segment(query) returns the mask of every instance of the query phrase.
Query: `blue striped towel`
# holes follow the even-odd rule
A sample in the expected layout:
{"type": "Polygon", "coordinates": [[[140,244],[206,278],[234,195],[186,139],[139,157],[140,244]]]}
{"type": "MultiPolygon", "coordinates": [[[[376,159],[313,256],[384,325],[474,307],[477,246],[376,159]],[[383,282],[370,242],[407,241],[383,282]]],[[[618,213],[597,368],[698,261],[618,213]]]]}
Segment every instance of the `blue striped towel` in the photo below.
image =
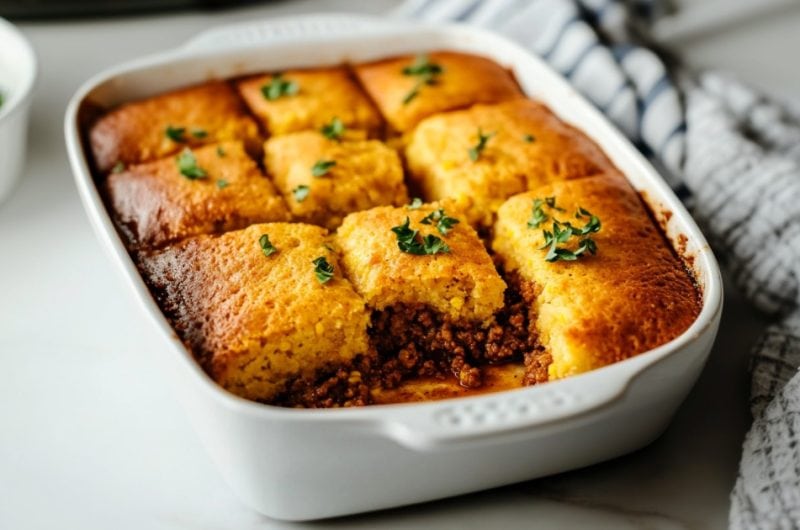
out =
{"type": "Polygon", "coordinates": [[[800,528],[800,336],[800,110],[769,99],[733,79],[713,72],[695,76],[668,69],[658,54],[640,44],[628,28],[645,28],[664,3],[654,0],[406,0],[393,15],[432,22],[458,21],[496,30],[530,48],[564,76],[623,131],[659,168],[672,187],[687,203],[743,294],[760,310],[775,319],[753,349],[751,407],[754,421],[744,443],[738,478],[731,496],[730,527],[734,529],[757,528],[800,528]]]}

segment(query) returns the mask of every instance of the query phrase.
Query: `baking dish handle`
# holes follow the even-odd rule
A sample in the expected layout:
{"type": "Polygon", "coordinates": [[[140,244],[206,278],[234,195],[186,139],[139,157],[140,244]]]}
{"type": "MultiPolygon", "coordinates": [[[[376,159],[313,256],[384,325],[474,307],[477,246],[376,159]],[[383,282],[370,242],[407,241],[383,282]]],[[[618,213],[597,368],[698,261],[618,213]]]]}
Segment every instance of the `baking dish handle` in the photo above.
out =
{"type": "Polygon", "coordinates": [[[390,27],[401,25],[401,21],[394,19],[385,19],[357,14],[335,13],[331,14],[317,14],[301,16],[279,17],[263,20],[226,25],[203,32],[192,38],[180,48],[184,51],[212,51],[256,47],[267,43],[284,42],[307,42],[316,38],[327,38],[332,36],[374,33],[380,33],[390,27]]]}
{"type": "Polygon", "coordinates": [[[545,384],[515,392],[505,392],[443,402],[429,414],[422,414],[412,408],[397,415],[392,415],[392,420],[383,424],[386,435],[402,445],[417,450],[451,449],[455,446],[480,444],[489,441],[496,443],[502,439],[530,436],[547,429],[548,425],[575,418],[608,405],[619,399],[638,372],[644,367],[633,361],[622,377],[606,378],[599,370],[560,381],[556,384],[545,384]]]}

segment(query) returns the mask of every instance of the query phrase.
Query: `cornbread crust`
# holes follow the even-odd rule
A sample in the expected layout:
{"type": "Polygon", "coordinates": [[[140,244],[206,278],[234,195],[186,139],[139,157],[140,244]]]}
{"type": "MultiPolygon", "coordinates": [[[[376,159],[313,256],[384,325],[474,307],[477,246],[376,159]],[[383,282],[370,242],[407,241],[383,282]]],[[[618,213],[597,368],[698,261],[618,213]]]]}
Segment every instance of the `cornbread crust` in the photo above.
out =
{"type": "Polygon", "coordinates": [[[231,86],[225,81],[215,81],[170,92],[139,101],[124,104],[107,113],[94,123],[89,134],[90,143],[97,169],[102,173],[107,173],[116,163],[135,164],[160,159],[177,152],[185,147],[240,139],[251,153],[257,154],[261,143],[257,123],[245,113],[244,106],[231,86]],[[176,142],[166,135],[167,126],[185,129],[183,142],[176,142]]]}
{"type": "Polygon", "coordinates": [[[416,96],[408,102],[404,101],[420,80],[419,76],[405,75],[402,70],[415,62],[415,56],[405,56],[356,65],[355,72],[364,87],[394,130],[402,132],[410,130],[421,120],[436,113],[467,107],[477,103],[494,103],[524,97],[510,73],[493,61],[479,56],[453,52],[442,51],[427,54],[429,62],[443,67],[442,73],[436,76],[433,84],[421,85],[416,96]]]}
{"type": "Polygon", "coordinates": [[[494,229],[493,249],[503,260],[507,270],[517,271],[522,278],[533,283],[536,290],[535,306],[540,343],[553,357],[548,371],[550,379],[563,378],[625,359],[665,343],[681,334],[696,318],[700,309],[699,294],[684,266],[674,254],[644,209],[638,196],[621,176],[611,174],[570,181],[556,182],[513,197],[501,206],[494,229]],[[548,263],[544,258],[542,229],[550,229],[550,220],[537,229],[529,229],[526,224],[531,215],[533,198],[555,197],[558,205],[567,212],[544,212],[580,226],[573,216],[579,205],[598,216],[602,224],[601,230],[593,235],[598,247],[596,256],[587,255],[576,261],[548,263]]]}
{"type": "Polygon", "coordinates": [[[343,67],[301,70],[289,70],[282,73],[281,78],[287,81],[296,83],[298,90],[295,95],[285,95],[270,101],[262,94],[262,88],[274,78],[272,74],[247,78],[237,83],[239,92],[252,112],[259,118],[264,129],[271,135],[279,135],[306,130],[317,130],[330,122],[334,118],[339,118],[347,128],[364,131],[371,137],[379,137],[383,131],[383,119],[369,99],[354,80],[350,72],[343,67]]]}
{"type": "Polygon", "coordinates": [[[264,144],[265,166],[284,197],[294,218],[333,229],[337,227],[348,213],[382,205],[403,205],[409,201],[404,182],[402,164],[396,151],[375,140],[339,142],[327,139],[317,131],[307,131],[272,138],[264,144]],[[315,178],[312,173],[312,166],[321,161],[335,162],[324,175],[315,178]],[[309,186],[309,195],[301,202],[295,198],[292,191],[301,185],[309,186]]]}
{"type": "Polygon", "coordinates": [[[268,401],[286,388],[296,378],[313,379],[319,371],[346,364],[368,351],[367,327],[369,320],[363,301],[343,277],[336,253],[331,249],[326,229],[304,224],[266,223],[217,236],[197,236],[160,251],[141,253],[139,261],[142,272],[162,308],[181,338],[191,349],[214,380],[232,393],[248,399],[268,401]],[[315,276],[312,260],[324,256],[334,268],[334,278],[322,285],[315,276]],[[267,234],[278,252],[266,257],[258,242],[262,234],[267,234]]]}
{"type": "Polygon", "coordinates": [[[197,148],[193,151],[199,167],[208,172],[205,178],[192,180],[180,174],[175,155],[157,161],[130,166],[122,172],[110,174],[104,184],[117,224],[128,238],[131,248],[156,247],[193,235],[221,232],[242,228],[254,223],[289,220],[289,214],[286,206],[272,184],[261,172],[255,163],[245,152],[241,142],[229,142],[197,148]]]}
{"type": "Polygon", "coordinates": [[[424,198],[431,201],[451,198],[466,212],[471,223],[481,226],[489,226],[497,209],[508,197],[551,182],[587,176],[613,170],[613,165],[598,146],[581,132],[561,121],[545,105],[529,100],[516,100],[495,105],[477,105],[469,109],[433,116],[423,121],[411,134],[405,153],[411,181],[421,190],[424,198]],[[478,143],[478,129],[485,134],[491,134],[477,160],[471,160],[469,151],[478,143]]]}
{"type": "Polygon", "coordinates": [[[337,241],[341,249],[344,271],[370,308],[377,310],[400,304],[424,304],[454,320],[488,322],[494,313],[503,307],[503,295],[506,285],[497,272],[491,259],[476,232],[465,222],[457,223],[445,237],[439,234],[434,226],[421,224],[421,220],[439,206],[433,203],[414,210],[407,207],[379,207],[348,215],[337,232],[337,241]],[[419,230],[419,237],[431,234],[441,237],[450,248],[451,252],[432,255],[413,255],[399,251],[396,235],[391,229],[404,223],[407,216],[412,230],[419,230]]]}

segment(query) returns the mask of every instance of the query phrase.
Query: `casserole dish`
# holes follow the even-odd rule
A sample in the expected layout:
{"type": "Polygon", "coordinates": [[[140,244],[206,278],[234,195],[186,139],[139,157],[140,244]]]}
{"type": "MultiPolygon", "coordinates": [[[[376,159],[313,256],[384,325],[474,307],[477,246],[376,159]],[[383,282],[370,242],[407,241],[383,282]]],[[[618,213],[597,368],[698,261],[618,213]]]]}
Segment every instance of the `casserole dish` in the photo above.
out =
{"type": "Polygon", "coordinates": [[[718,266],[702,234],[669,188],[630,143],[556,74],[522,48],[498,36],[468,27],[410,25],[354,16],[328,15],[281,19],[217,29],[201,35],[182,48],[113,68],[89,80],[72,98],[65,117],[65,133],[70,160],[84,206],[99,237],[142,306],[165,337],[165,351],[157,353],[205,446],[228,482],[245,502],[268,516],[292,520],[324,518],[430,500],[529,479],[595,463],[640,448],[659,435],[699,375],[715,338],[721,312],[722,290],[718,266]],[[225,392],[206,375],[175,334],[146,287],[117,232],[96,187],[81,134],[81,108],[88,100],[106,107],[208,79],[229,77],[262,71],[377,59],[394,54],[422,52],[431,49],[446,49],[481,54],[511,69],[525,92],[547,104],[555,113],[593,138],[642,195],[667,235],[693,272],[703,296],[700,316],[683,334],[668,343],[630,359],[574,377],[527,388],[453,400],[335,410],[293,410],[253,403],[225,392]]]}

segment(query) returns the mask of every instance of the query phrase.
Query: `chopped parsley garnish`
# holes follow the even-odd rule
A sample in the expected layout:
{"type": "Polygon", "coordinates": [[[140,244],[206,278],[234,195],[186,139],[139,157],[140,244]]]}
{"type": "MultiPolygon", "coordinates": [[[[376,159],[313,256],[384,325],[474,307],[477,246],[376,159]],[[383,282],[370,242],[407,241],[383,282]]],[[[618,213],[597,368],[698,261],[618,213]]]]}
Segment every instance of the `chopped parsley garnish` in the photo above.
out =
{"type": "Polygon", "coordinates": [[[292,190],[293,198],[298,202],[303,202],[308,196],[310,192],[309,186],[305,185],[300,185],[292,190]]]}
{"type": "MultiPolygon", "coordinates": [[[[585,220],[583,227],[575,227],[569,222],[553,219],[552,230],[543,230],[544,244],[540,249],[548,249],[544,259],[549,262],[561,261],[574,261],[587,253],[594,255],[597,251],[597,244],[589,235],[601,230],[601,223],[598,217],[580,206],[575,214],[575,219],[585,220]],[[573,250],[567,247],[572,238],[577,238],[577,245],[573,250]]],[[[553,208],[556,203],[553,198],[553,208]]]]}
{"type": "Polygon", "coordinates": [[[229,182],[227,180],[223,179],[217,179],[216,184],[217,188],[221,190],[229,186],[229,182]]]}
{"type": "Polygon", "coordinates": [[[181,174],[191,180],[202,179],[207,178],[207,172],[197,165],[197,160],[193,152],[188,148],[186,148],[178,155],[176,159],[179,170],[181,174]]]}
{"type": "Polygon", "coordinates": [[[330,123],[324,125],[321,129],[321,133],[327,138],[333,140],[340,140],[345,131],[345,125],[338,117],[334,117],[330,123]]]}
{"type": "Polygon", "coordinates": [[[478,160],[482,152],[485,148],[488,141],[496,134],[495,132],[486,134],[485,135],[482,131],[479,127],[477,132],[478,140],[477,144],[472,147],[468,150],[469,158],[474,162],[478,160]]]}
{"type": "Polygon", "coordinates": [[[412,64],[403,68],[402,71],[403,75],[416,77],[417,81],[411,90],[404,96],[403,101],[404,105],[409,103],[418,96],[422,86],[436,84],[438,76],[442,74],[444,70],[439,64],[430,62],[426,55],[419,55],[412,64]]]}
{"type": "Polygon", "coordinates": [[[440,234],[447,235],[454,225],[461,222],[457,219],[446,215],[443,208],[438,208],[426,216],[421,221],[422,224],[431,225],[435,223],[435,225],[440,234]]]}
{"type": "Polygon", "coordinates": [[[555,197],[547,197],[543,199],[539,198],[534,199],[533,201],[531,218],[529,219],[527,224],[529,228],[539,228],[542,223],[547,220],[549,216],[544,211],[544,207],[545,205],[552,209],[563,213],[565,210],[557,206],[555,197]]]}
{"type": "Polygon", "coordinates": [[[226,156],[226,153],[222,146],[218,146],[216,150],[218,156],[221,158],[226,156]]]}
{"type": "Polygon", "coordinates": [[[390,230],[396,234],[398,247],[402,252],[417,255],[433,255],[439,253],[449,253],[451,248],[439,237],[431,234],[426,236],[421,239],[417,237],[419,232],[410,228],[410,220],[407,216],[404,225],[394,227],[390,230]]]}
{"type": "Polygon", "coordinates": [[[536,138],[531,134],[526,134],[521,138],[527,143],[531,143],[535,142],[536,138]]]}
{"type": "Polygon", "coordinates": [[[414,210],[418,209],[422,206],[423,202],[421,198],[417,197],[414,197],[408,207],[409,209],[414,210]]]}
{"type": "Polygon", "coordinates": [[[179,143],[184,143],[186,140],[185,136],[186,128],[184,127],[175,127],[168,125],[165,130],[165,134],[168,138],[174,142],[179,143]]]}
{"type": "Polygon", "coordinates": [[[312,176],[317,178],[325,176],[329,172],[331,168],[337,164],[335,160],[319,160],[312,166],[311,170],[312,176]]]}
{"type": "Polygon", "coordinates": [[[195,128],[191,129],[190,133],[194,138],[201,139],[205,138],[208,136],[208,132],[206,130],[199,128],[195,128]]]}
{"type": "Polygon", "coordinates": [[[111,169],[112,174],[113,173],[120,173],[124,171],[126,167],[124,163],[121,161],[117,161],[111,169]]]}
{"type": "Polygon", "coordinates": [[[269,256],[277,252],[277,248],[272,244],[269,238],[268,234],[264,233],[266,234],[261,235],[258,241],[260,247],[265,256],[269,256]]]}
{"type": "Polygon", "coordinates": [[[327,258],[321,256],[313,260],[312,262],[314,265],[314,272],[318,281],[322,284],[326,283],[333,278],[334,272],[334,267],[325,259],[327,258]]]}
{"type": "Polygon", "coordinates": [[[299,89],[299,86],[297,82],[288,80],[283,78],[282,74],[278,73],[273,76],[269,83],[266,84],[261,87],[261,91],[264,98],[270,101],[273,101],[285,96],[292,96],[298,93],[299,89]]]}

